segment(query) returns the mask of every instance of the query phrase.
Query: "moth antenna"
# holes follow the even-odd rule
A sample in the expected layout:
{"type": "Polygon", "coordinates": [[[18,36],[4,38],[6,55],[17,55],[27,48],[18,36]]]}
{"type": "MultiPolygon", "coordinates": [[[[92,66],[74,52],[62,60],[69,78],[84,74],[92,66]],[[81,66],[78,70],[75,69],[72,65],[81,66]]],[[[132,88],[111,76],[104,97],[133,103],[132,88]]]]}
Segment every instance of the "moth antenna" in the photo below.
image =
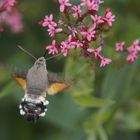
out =
{"type": "Polygon", "coordinates": [[[44,58],[46,56],[47,52],[47,50],[45,50],[45,52],[43,56],[44,58]]]}
{"type": "Polygon", "coordinates": [[[36,60],[38,59],[29,52],[30,51],[25,50],[22,46],[18,45],[17,46],[17,47],[30,56],[36,60]]]}
{"type": "Polygon", "coordinates": [[[52,56],[46,59],[46,61],[56,57],[62,54],[63,53],[59,53],[59,54],[52,56]]]}

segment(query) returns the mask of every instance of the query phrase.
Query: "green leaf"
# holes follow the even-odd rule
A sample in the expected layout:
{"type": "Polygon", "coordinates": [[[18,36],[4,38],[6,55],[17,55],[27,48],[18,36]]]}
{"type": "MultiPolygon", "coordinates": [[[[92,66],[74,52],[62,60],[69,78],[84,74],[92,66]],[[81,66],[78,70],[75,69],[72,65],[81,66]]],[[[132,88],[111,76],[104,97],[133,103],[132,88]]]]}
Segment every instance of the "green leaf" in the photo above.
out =
{"type": "Polygon", "coordinates": [[[90,134],[89,136],[88,134],[87,140],[97,140],[97,139],[96,135],[92,134],[90,134]]]}
{"type": "Polygon", "coordinates": [[[7,84],[0,92],[0,98],[4,98],[2,97],[6,96],[11,93],[11,90],[14,89],[15,85],[15,83],[13,82],[11,82],[7,84]]]}
{"type": "Polygon", "coordinates": [[[134,63],[130,65],[125,65],[123,68],[117,69],[109,67],[109,68],[104,79],[101,89],[102,89],[101,91],[102,97],[107,98],[114,99],[118,101],[119,102],[123,102],[123,100],[125,100],[129,98],[131,93],[130,94],[131,85],[133,81],[134,76],[137,69],[138,63],[134,63]]]}
{"type": "Polygon", "coordinates": [[[98,125],[98,128],[97,129],[100,140],[108,140],[108,137],[105,130],[102,125],[98,125]]]}
{"type": "Polygon", "coordinates": [[[131,108],[131,110],[124,113],[123,110],[118,111],[116,117],[116,119],[120,122],[122,123],[119,125],[119,127],[121,130],[130,131],[139,131],[140,129],[140,118],[139,120],[140,116],[140,113],[139,108],[134,107],[136,108],[131,108]]]}
{"type": "Polygon", "coordinates": [[[113,104],[115,102],[113,100],[109,100],[95,97],[90,95],[86,96],[79,96],[75,97],[75,99],[76,103],[77,103],[82,106],[85,107],[101,107],[113,104]]]}

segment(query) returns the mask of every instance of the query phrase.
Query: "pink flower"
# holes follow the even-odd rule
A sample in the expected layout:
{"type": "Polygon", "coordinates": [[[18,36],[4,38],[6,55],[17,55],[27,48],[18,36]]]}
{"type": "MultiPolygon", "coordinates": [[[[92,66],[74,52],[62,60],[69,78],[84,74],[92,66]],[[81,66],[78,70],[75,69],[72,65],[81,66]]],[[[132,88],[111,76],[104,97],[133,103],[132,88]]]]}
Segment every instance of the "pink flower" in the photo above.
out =
{"type": "Polygon", "coordinates": [[[66,56],[67,56],[69,50],[74,48],[75,43],[74,45],[72,41],[72,36],[70,34],[69,37],[67,41],[62,41],[60,46],[61,50],[61,51],[65,57],[66,56]]]}
{"type": "Polygon", "coordinates": [[[78,48],[82,47],[84,45],[80,42],[81,41],[71,35],[69,35],[69,37],[67,41],[67,44],[69,49],[78,48]]]}
{"type": "Polygon", "coordinates": [[[106,58],[102,56],[100,56],[101,61],[100,66],[101,67],[107,66],[106,65],[111,63],[112,60],[108,58],[106,58]]]}
{"type": "Polygon", "coordinates": [[[75,26],[68,26],[68,28],[70,31],[72,36],[75,37],[78,33],[75,26]]]}
{"type": "Polygon", "coordinates": [[[78,40],[72,43],[74,44],[76,48],[79,48],[83,46],[83,44],[78,40]]]}
{"type": "Polygon", "coordinates": [[[94,2],[94,0],[81,0],[81,4],[79,5],[84,6],[90,6],[92,2],[93,4],[94,2]]]}
{"type": "Polygon", "coordinates": [[[134,52],[130,53],[129,53],[126,58],[126,59],[129,64],[133,62],[137,57],[137,54],[134,52]]]}
{"type": "Polygon", "coordinates": [[[47,27],[53,26],[54,27],[58,25],[53,21],[53,14],[50,14],[50,16],[45,16],[44,21],[40,22],[40,25],[41,23],[43,27],[49,26],[47,27]]]}
{"type": "Polygon", "coordinates": [[[88,8],[88,10],[93,11],[98,11],[99,7],[99,3],[94,0],[82,0],[81,4],[79,5],[83,6],[87,6],[88,8]]]}
{"type": "Polygon", "coordinates": [[[81,4],[79,5],[86,6],[90,5],[94,3],[95,4],[99,4],[97,5],[104,3],[104,1],[102,0],[82,0],[81,4]]]}
{"type": "Polygon", "coordinates": [[[58,54],[57,45],[56,47],[56,42],[57,41],[53,40],[51,45],[47,46],[46,48],[49,52],[48,53],[53,55],[58,54]]]}
{"type": "Polygon", "coordinates": [[[73,37],[71,36],[73,35],[69,35],[68,40],[66,42],[68,46],[69,49],[72,49],[76,47],[73,45],[75,45],[75,41],[73,37]]]}
{"type": "Polygon", "coordinates": [[[6,0],[6,2],[7,2],[9,6],[14,6],[15,5],[17,1],[15,0],[6,0]]]}
{"type": "Polygon", "coordinates": [[[137,38],[137,41],[136,39],[128,49],[127,47],[127,49],[129,53],[134,52],[138,53],[139,51],[140,53],[140,42],[137,38]]]}
{"type": "Polygon", "coordinates": [[[16,0],[4,0],[2,7],[7,10],[10,11],[11,9],[17,2],[16,0]]]}
{"type": "Polygon", "coordinates": [[[123,41],[124,42],[120,42],[116,43],[115,48],[116,46],[116,51],[123,51],[124,50],[125,42],[123,41]]]}
{"type": "Polygon", "coordinates": [[[95,57],[97,57],[102,50],[102,47],[99,47],[95,49],[94,54],[95,52],[95,57]]]}
{"type": "Polygon", "coordinates": [[[101,60],[100,67],[104,67],[105,66],[111,62],[111,59],[107,58],[106,58],[100,54],[100,52],[102,49],[102,47],[99,47],[95,49],[91,48],[89,48],[88,47],[87,52],[91,53],[95,55],[95,59],[99,58],[101,60]]]}
{"type": "Polygon", "coordinates": [[[61,50],[61,54],[62,52],[64,56],[67,56],[69,50],[69,46],[68,46],[66,41],[62,41],[64,42],[61,42],[61,47],[60,45],[61,50]]]}
{"type": "Polygon", "coordinates": [[[94,53],[96,59],[99,55],[100,57],[100,52],[102,49],[102,47],[99,47],[95,49],[89,48],[86,50],[90,53],[94,53]]]}
{"type": "Polygon", "coordinates": [[[94,24],[98,25],[102,23],[104,23],[104,21],[102,17],[97,15],[93,16],[91,14],[91,17],[94,22],[94,24]]]}
{"type": "Polygon", "coordinates": [[[81,31],[81,34],[85,37],[86,37],[88,41],[91,41],[94,37],[95,39],[95,32],[96,34],[95,27],[95,26],[92,27],[87,30],[89,31],[81,31]]]}
{"type": "Polygon", "coordinates": [[[73,16],[76,17],[80,16],[81,12],[82,12],[80,6],[81,5],[75,6],[75,4],[72,8],[73,12],[73,16]]]}
{"type": "MultiPolygon", "coordinates": [[[[22,31],[23,27],[22,21],[22,17],[20,13],[12,7],[17,3],[17,0],[0,0],[0,24],[5,24],[10,27],[10,28],[13,33],[17,33],[21,31],[22,31]]],[[[4,30],[1,26],[1,30],[0,32],[2,32],[4,30]]]]}
{"type": "Polygon", "coordinates": [[[67,7],[71,6],[71,3],[70,5],[69,0],[58,0],[58,1],[60,5],[60,12],[64,12],[67,7]]]}
{"type": "Polygon", "coordinates": [[[99,7],[99,5],[95,3],[92,3],[92,4],[88,6],[88,9],[91,11],[98,11],[99,7]]]}
{"type": "Polygon", "coordinates": [[[13,11],[9,12],[7,14],[3,15],[3,22],[8,25],[13,33],[17,33],[22,31],[23,27],[21,14],[17,11],[13,11]]]}
{"type": "Polygon", "coordinates": [[[109,7],[108,9],[107,7],[105,17],[103,18],[107,23],[109,26],[112,26],[112,24],[115,20],[115,16],[113,15],[112,14],[109,7]]]}
{"type": "Polygon", "coordinates": [[[52,26],[50,26],[47,31],[48,31],[49,35],[52,37],[57,33],[62,32],[64,30],[60,28],[56,28],[52,26]]]}
{"type": "Polygon", "coordinates": [[[128,54],[126,58],[126,59],[128,62],[129,63],[133,62],[137,57],[138,52],[140,52],[140,41],[138,39],[134,41],[131,46],[127,48],[128,54]]]}
{"type": "Polygon", "coordinates": [[[132,43],[134,44],[132,44],[137,51],[138,53],[140,50],[140,40],[138,39],[137,39],[132,43]]]}

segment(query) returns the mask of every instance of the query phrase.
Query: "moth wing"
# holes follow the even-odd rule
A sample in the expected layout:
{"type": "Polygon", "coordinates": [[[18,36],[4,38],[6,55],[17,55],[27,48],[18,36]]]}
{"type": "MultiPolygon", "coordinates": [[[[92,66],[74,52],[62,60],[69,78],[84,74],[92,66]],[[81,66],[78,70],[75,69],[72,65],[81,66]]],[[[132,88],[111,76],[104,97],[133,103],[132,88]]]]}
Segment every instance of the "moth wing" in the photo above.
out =
{"type": "Polygon", "coordinates": [[[50,95],[54,95],[61,91],[63,91],[65,89],[69,87],[69,85],[65,83],[60,83],[56,82],[56,83],[51,84],[47,90],[48,94],[50,95]]]}
{"type": "Polygon", "coordinates": [[[18,77],[15,78],[15,79],[20,86],[25,90],[26,90],[26,80],[18,77]]]}
{"type": "Polygon", "coordinates": [[[14,73],[14,78],[21,87],[26,91],[26,76],[28,71],[26,70],[22,71],[18,71],[14,73]]]}
{"type": "Polygon", "coordinates": [[[54,95],[61,91],[62,91],[70,86],[68,83],[62,82],[64,81],[62,77],[62,76],[59,75],[55,73],[49,72],[48,76],[49,86],[47,90],[48,94],[50,95],[54,95]]]}

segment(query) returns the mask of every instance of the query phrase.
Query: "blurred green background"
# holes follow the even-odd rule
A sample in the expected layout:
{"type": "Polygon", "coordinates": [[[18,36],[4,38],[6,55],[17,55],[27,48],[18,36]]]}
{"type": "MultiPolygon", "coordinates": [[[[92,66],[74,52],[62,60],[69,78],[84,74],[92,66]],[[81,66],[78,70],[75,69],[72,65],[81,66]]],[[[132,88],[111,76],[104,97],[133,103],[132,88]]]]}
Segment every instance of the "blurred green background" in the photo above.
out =
{"type": "MultiPolygon", "coordinates": [[[[31,1],[23,0],[18,3],[18,9],[22,12],[24,27],[23,32],[16,34],[12,34],[7,27],[4,32],[0,34],[0,112],[0,140],[78,140],[125,140],[123,139],[132,140],[140,140],[140,57],[133,64],[129,65],[123,60],[124,56],[115,53],[114,45],[116,41],[124,40],[129,47],[132,41],[140,36],[140,1],[136,0],[107,0],[100,8],[102,14],[106,7],[110,7],[116,16],[116,20],[108,37],[106,40],[106,56],[113,59],[112,64],[101,70],[96,64],[96,66],[92,63],[86,63],[85,58],[78,57],[76,62],[72,55],[66,58],[60,57],[47,62],[48,68],[50,71],[57,72],[61,72],[65,74],[67,79],[71,80],[71,88],[55,96],[49,96],[48,99],[50,102],[46,116],[42,118],[35,124],[28,123],[20,116],[18,107],[23,96],[23,91],[11,77],[11,71],[23,69],[31,67],[35,61],[29,56],[28,56],[19,50],[16,46],[18,44],[29,50],[37,57],[41,56],[43,54],[45,46],[49,44],[51,40],[49,38],[46,31],[39,26],[38,23],[46,15],[52,13],[55,15],[55,19],[59,18],[58,12],[59,8],[55,0],[29,0],[31,1]]],[[[73,3],[78,3],[78,0],[72,0],[73,3]]]]}

